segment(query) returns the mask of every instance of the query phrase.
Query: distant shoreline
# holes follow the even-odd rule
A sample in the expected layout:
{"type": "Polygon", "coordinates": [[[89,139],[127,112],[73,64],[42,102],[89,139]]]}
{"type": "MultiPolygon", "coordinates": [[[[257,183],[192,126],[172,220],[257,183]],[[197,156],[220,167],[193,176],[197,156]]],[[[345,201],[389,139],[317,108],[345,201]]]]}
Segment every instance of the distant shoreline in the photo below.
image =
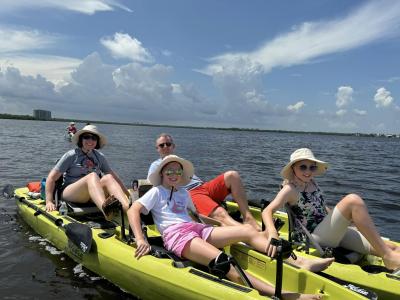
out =
{"type": "MultiPolygon", "coordinates": [[[[389,137],[399,137],[399,135],[389,135],[369,133],[370,134],[362,133],[349,133],[327,132],[316,132],[281,130],[276,130],[262,129],[252,128],[222,127],[209,127],[193,126],[175,125],[155,124],[139,123],[117,122],[106,121],[92,120],[84,120],[74,119],[73,118],[74,122],[84,123],[107,124],[137,126],[161,127],[178,128],[205,129],[219,130],[236,131],[263,132],[291,133],[298,134],[313,134],[330,135],[353,136],[378,137],[376,136],[389,137]]],[[[4,113],[0,113],[0,119],[26,120],[39,121],[48,121],[65,122],[69,122],[73,119],[58,118],[54,118],[47,120],[37,119],[30,115],[17,115],[4,113]]]]}

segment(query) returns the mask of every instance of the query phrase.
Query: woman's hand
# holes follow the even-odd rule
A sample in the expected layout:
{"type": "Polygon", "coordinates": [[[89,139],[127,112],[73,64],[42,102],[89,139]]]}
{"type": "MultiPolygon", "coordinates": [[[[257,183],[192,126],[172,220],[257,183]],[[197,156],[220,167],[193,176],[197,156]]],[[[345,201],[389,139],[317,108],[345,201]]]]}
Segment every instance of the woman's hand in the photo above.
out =
{"type": "Polygon", "coordinates": [[[151,249],[151,247],[147,241],[142,239],[138,240],[136,240],[137,250],[136,248],[135,257],[138,259],[143,256],[149,253],[151,249]]]}
{"type": "Polygon", "coordinates": [[[55,206],[54,202],[50,201],[46,201],[46,211],[49,212],[56,210],[56,206],[55,206]]]}

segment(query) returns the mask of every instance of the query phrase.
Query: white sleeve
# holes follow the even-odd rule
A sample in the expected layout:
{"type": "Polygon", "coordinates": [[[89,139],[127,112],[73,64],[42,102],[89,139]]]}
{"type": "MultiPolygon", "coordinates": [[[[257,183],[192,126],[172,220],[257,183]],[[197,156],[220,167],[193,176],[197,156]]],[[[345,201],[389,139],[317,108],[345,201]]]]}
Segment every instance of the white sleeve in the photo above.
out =
{"type": "Polygon", "coordinates": [[[159,198],[160,197],[158,188],[156,187],[152,187],[149,191],[145,193],[142,197],[137,200],[140,203],[144,206],[144,214],[147,215],[151,210],[154,206],[159,198]]]}

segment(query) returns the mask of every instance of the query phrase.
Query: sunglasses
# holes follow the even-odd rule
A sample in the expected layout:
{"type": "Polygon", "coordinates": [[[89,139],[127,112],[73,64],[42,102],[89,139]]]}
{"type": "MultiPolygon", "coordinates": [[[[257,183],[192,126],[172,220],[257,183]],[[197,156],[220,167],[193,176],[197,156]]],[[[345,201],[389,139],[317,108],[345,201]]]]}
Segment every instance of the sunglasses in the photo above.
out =
{"type": "Polygon", "coordinates": [[[178,176],[182,176],[183,174],[183,170],[181,169],[174,170],[172,169],[168,169],[165,171],[165,175],[170,176],[174,175],[178,176]]]}
{"type": "Polygon", "coordinates": [[[162,148],[166,147],[170,147],[174,144],[170,142],[164,142],[166,143],[162,143],[158,144],[158,147],[162,148]]]}
{"type": "Polygon", "coordinates": [[[92,139],[90,140],[97,141],[98,141],[98,137],[94,135],[88,134],[84,134],[86,135],[82,135],[82,139],[87,140],[92,139]]]}
{"type": "Polygon", "coordinates": [[[318,166],[316,165],[309,165],[311,166],[303,165],[303,164],[299,166],[299,169],[304,172],[305,171],[309,170],[311,172],[315,172],[318,168],[318,166]]]}

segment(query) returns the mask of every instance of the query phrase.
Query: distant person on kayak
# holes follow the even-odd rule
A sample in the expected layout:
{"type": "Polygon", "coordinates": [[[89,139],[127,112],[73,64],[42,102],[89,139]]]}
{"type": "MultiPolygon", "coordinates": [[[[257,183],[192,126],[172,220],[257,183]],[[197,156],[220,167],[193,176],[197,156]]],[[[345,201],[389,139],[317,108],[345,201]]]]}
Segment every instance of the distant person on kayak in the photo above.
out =
{"type": "MultiPolygon", "coordinates": [[[[203,181],[194,174],[190,181],[185,187],[189,192],[198,212],[201,214],[217,220],[224,226],[241,224],[235,221],[221,205],[225,198],[231,194],[234,200],[238,205],[240,211],[243,217],[243,223],[248,223],[260,232],[261,228],[252,215],[249,209],[245,190],[240,176],[237,171],[228,171],[221,174],[215,178],[207,182],[203,181]]],[[[151,165],[148,171],[148,178],[153,171],[158,167],[164,157],[174,153],[175,147],[172,136],[168,134],[162,133],[156,140],[156,148],[161,158],[154,161],[151,165]]]]}
{"type": "MultiPolygon", "coordinates": [[[[127,213],[130,225],[133,229],[137,246],[135,255],[138,259],[150,252],[150,245],[144,237],[141,226],[141,213],[147,214],[151,212],[158,230],[161,233],[165,248],[177,255],[206,266],[221,254],[220,248],[241,241],[249,244],[259,251],[265,253],[267,240],[266,235],[262,232],[257,231],[251,224],[241,224],[233,226],[214,227],[193,221],[189,214],[188,209],[196,213],[189,192],[183,187],[189,183],[194,173],[194,169],[192,163],[175,155],[169,155],[164,157],[155,169],[150,173],[149,180],[153,187],[139,199],[133,203],[127,213]]],[[[334,259],[317,259],[310,260],[299,257],[296,261],[290,258],[295,264],[306,269],[316,271],[325,269],[334,259]]],[[[248,275],[251,282],[263,294],[272,295],[274,291],[273,287],[260,280],[248,275]]],[[[282,299],[322,299],[317,295],[301,295],[296,293],[284,292],[282,299]]],[[[232,266],[226,275],[231,281],[240,282],[239,275],[232,266]]]]}
{"type": "MultiPolygon", "coordinates": [[[[311,233],[313,238],[322,246],[329,247],[341,247],[364,254],[372,254],[382,257],[385,266],[391,270],[400,268],[400,250],[394,244],[384,241],[380,236],[368,212],[365,202],[356,194],[350,194],[346,196],[332,209],[327,208],[321,191],[314,177],[325,173],[328,167],[326,162],[316,159],[309,148],[300,148],[291,154],[289,163],[280,172],[284,180],[282,188],[271,203],[262,211],[262,217],[267,229],[269,237],[279,239],[278,233],[273,224],[273,213],[287,203],[298,221],[311,233]],[[356,228],[348,227],[353,224],[356,228]]],[[[269,239],[267,250],[269,255],[274,255],[276,247],[270,244],[269,239]]],[[[301,228],[296,228],[295,230],[302,234],[301,228]]]]}
{"type": "Polygon", "coordinates": [[[70,122],[68,127],[67,128],[67,132],[70,134],[74,134],[72,135],[76,134],[77,130],[76,126],[75,128],[75,124],[74,122],[70,122]]]}
{"type": "Polygon", "coordinates": [[[106,137],[98,131],[97,127],[89,124],[75,134],[72,141],[78,147],[65,153],[50,172],[46,181],[46,211],[52,211],[57,209],[54,202],[53,195],[56,181],[63,175],[63,183],[61,187],[61,195],[63,200],[79,203],[94,202],[99,209],[103,212],[107,220],[111,220],[116,212],[118,207],[118,200],[126,211],[128,208],[128,202],[129,193],[122,182],[114,171],[110,167],[103,153],[97,150],[106,145],[107,141],[106,137]]]}

